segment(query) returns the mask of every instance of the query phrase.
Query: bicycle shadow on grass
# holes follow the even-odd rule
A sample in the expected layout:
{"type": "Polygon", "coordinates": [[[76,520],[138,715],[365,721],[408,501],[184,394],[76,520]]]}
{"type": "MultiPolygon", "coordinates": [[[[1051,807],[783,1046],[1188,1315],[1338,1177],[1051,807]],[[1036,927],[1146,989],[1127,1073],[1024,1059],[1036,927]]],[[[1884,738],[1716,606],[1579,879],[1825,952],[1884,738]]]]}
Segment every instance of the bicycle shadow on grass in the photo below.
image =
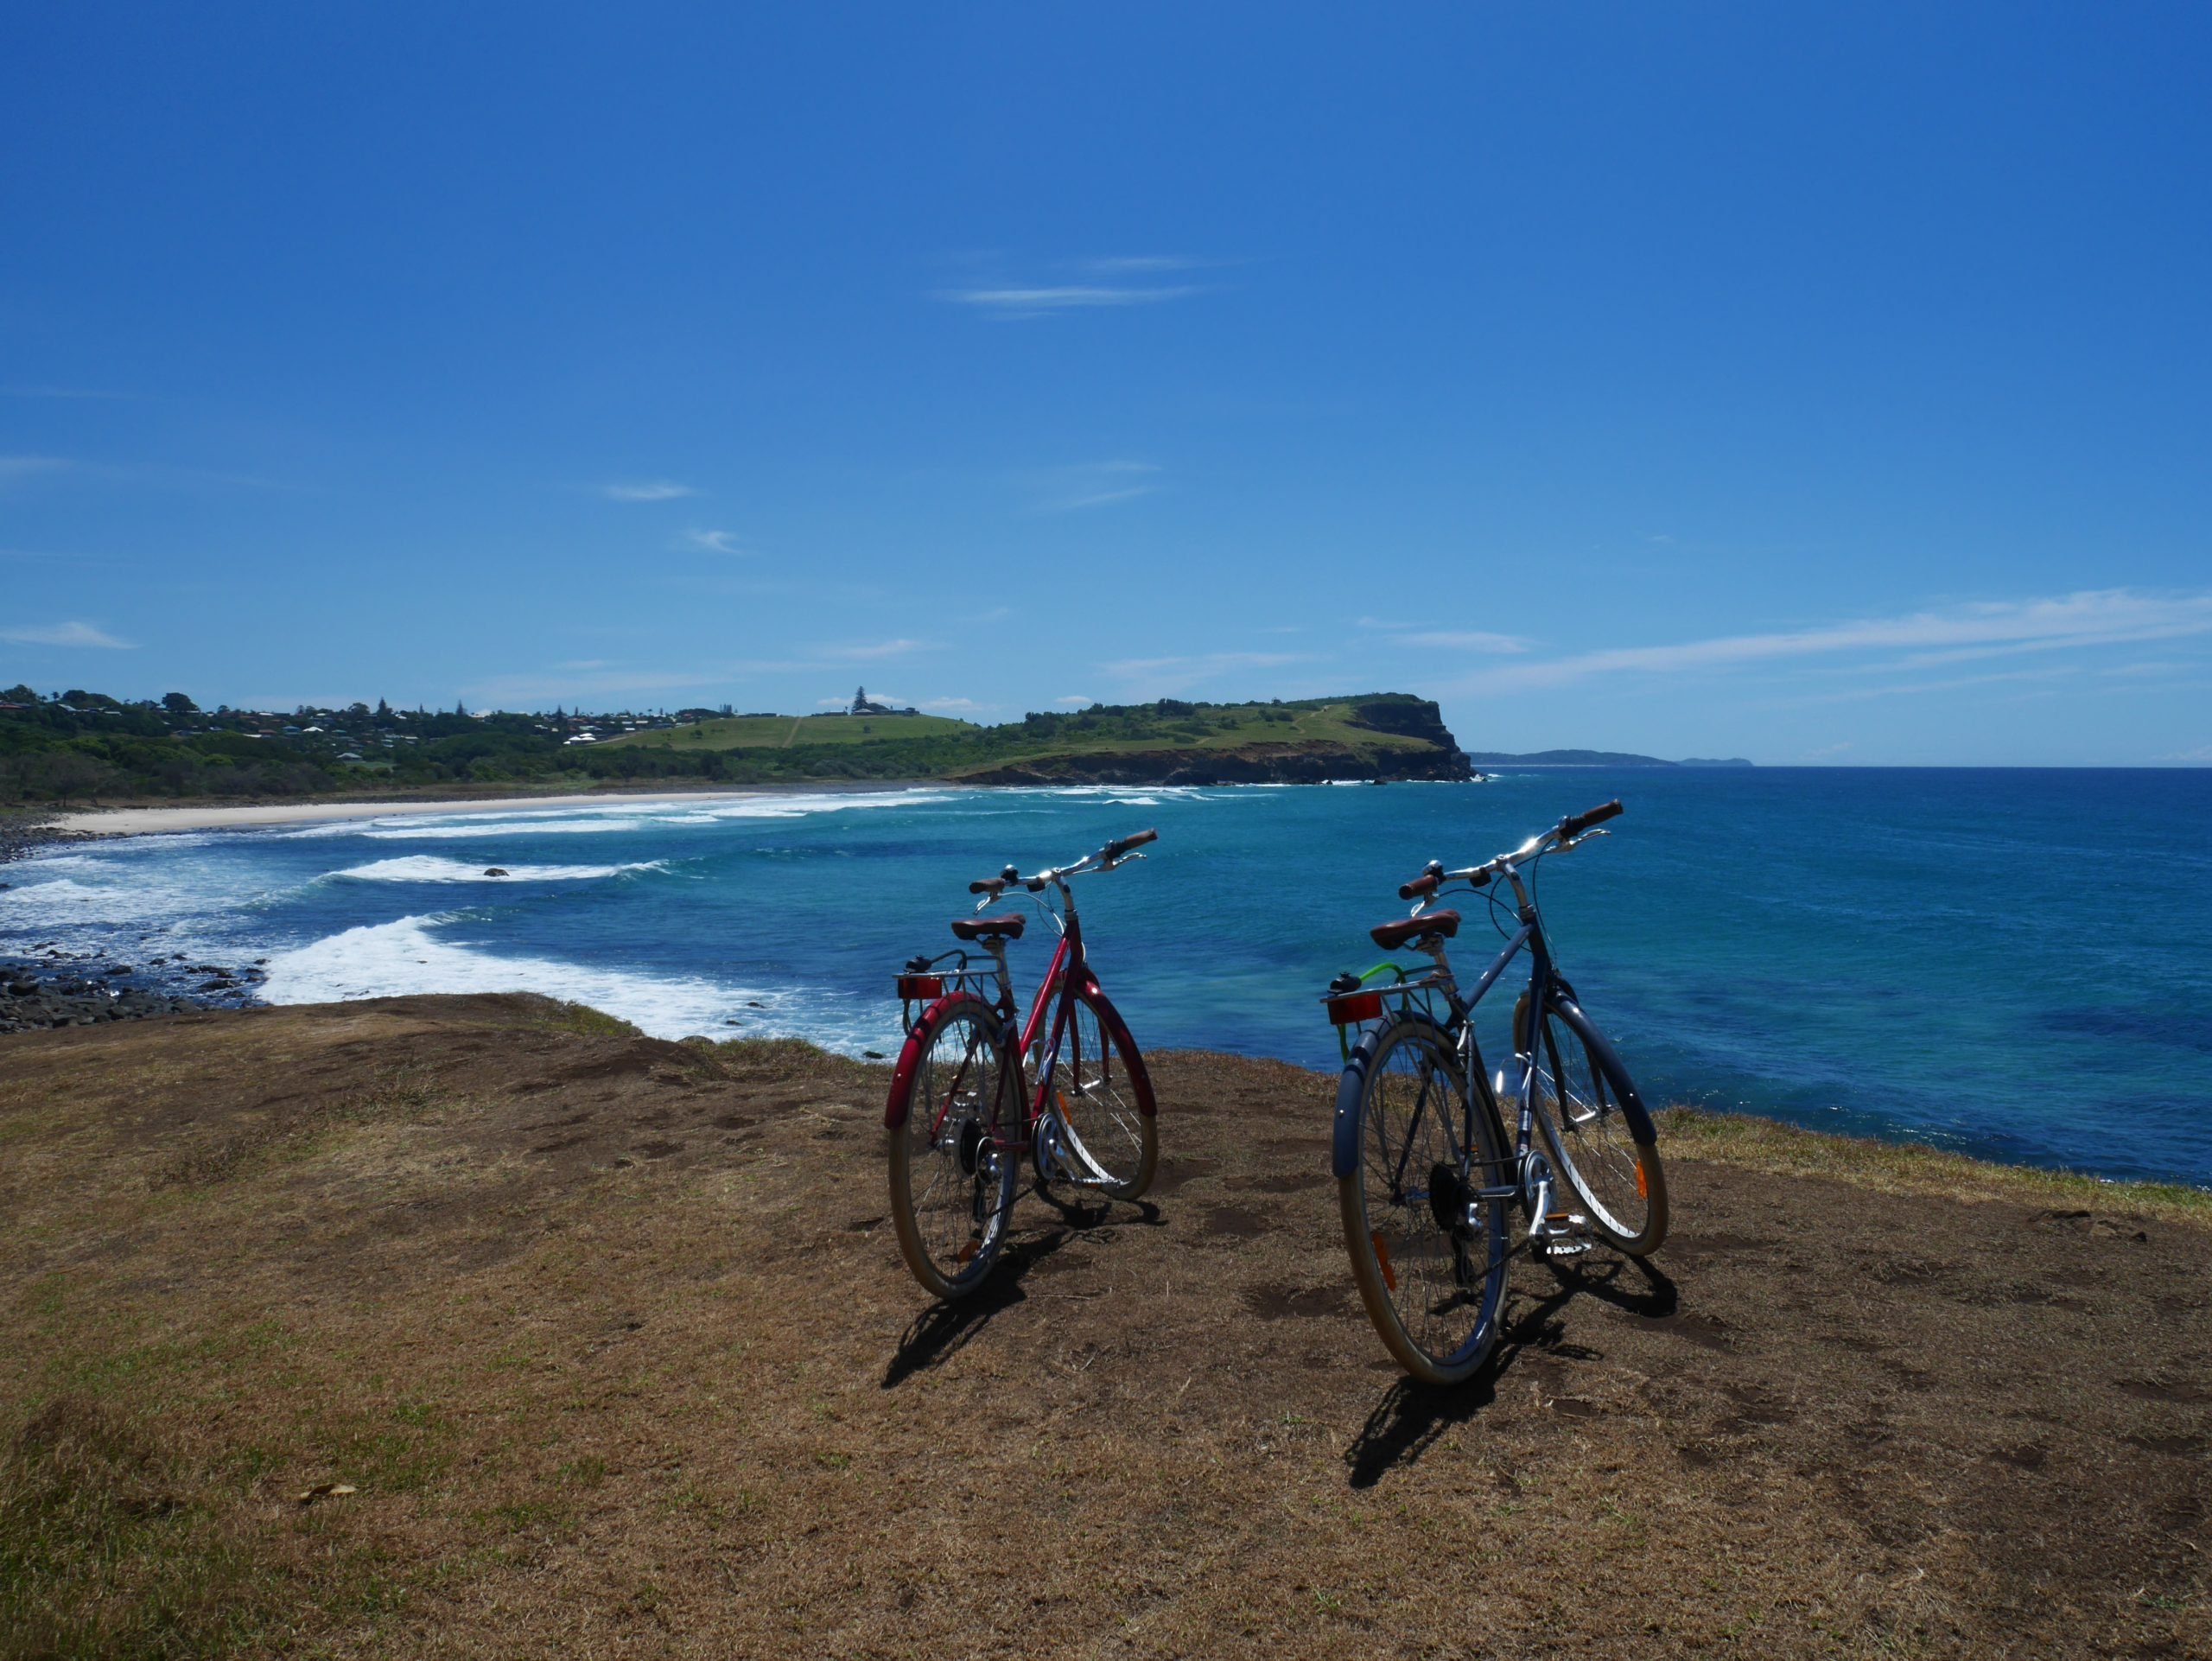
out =
{"type": "Polygon", "coordinates": [[[1470,1421],[1495,1401],[1499,1383],[1522,1355],[1560,1348],[1565,1326],[1555,1317],[1579,1296],[1589,1295],[1642,1317],[1660,1318],[1675,1313],[1680,1301],[1675,1282],[1647,1261],[1619,1257],[1573,1269],[1553,1265],[1557,1288],[1510,1313],[1490,1363],[1459,1386],[1435,1387],[1401,1378],[1388,1390],[1343,1455],[1354,1489],[1371,1488],[1393,1470],[1413,1466],[1446,1432],[1470,1421]]]}
{"type": "Polygon", "coordinates": [[[934,1369],[965,1347],[1001,1313],[1027,1300],[1022,1283],[1030,1270],[1074,1240],[1119,1225],[1161,1226],[1165,1223],[1157,1206],[1147,1201],[1121,1202],[1096,1200],[1071,1203],[1042,1190],[1033,1191],[1058,1215],[1056,1223],[1009,1241],[997,1265],[974,1294],[953,1302],[938,1301],[918,1315],[904,1333],[886,1369],[880,1388],[893,1390],[918,1372],[934,1369]]]}

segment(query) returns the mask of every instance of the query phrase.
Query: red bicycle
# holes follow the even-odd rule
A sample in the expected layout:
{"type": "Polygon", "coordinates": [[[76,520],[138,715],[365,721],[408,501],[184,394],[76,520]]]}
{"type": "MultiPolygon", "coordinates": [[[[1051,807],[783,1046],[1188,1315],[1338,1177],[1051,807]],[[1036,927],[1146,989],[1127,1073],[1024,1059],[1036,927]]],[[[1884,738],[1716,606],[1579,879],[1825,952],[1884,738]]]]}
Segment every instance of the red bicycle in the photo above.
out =
{"type": "Polygon", "coordinates": [[[895,1070],[886,1110],[891,1205],[900,1250],[918,1281],[938,1298],[960,1298],[982,1282],[1007,1238],[1022,1157],[1029,1157],[1040,1186],[1131,1200],[1148,1189],[1157,1165],[1156,1106],[1147,1072],[1124,1022],[1103,994],[1088,961],[1070,878],[1116,869],[1158,836],[1149,829],[1116,840],[1072,864],[1025,877],[1010,865],[998,877],[969,883],[979,912],[1010,890],[1027,894],[1061,937],[1018,1035],[1006,945],[1023,933],[1027,919],[1018,913],[957,919],[950,926],[962,947],[910,961],[897,982],[907,1035],[895,1070]]]}

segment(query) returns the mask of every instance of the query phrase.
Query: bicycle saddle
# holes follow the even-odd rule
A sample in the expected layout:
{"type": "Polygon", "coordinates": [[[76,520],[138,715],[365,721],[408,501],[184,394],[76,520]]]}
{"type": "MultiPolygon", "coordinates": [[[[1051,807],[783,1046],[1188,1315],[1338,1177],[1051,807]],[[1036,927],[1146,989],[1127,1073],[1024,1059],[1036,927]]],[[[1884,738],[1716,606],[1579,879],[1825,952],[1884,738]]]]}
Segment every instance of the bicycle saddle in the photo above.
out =
{"type": "Polygon", "coordinates": [[[1409,941],[1427,937],[1452,938],[1455,936],[1462,919],[1457,909],[1444,909],[1377,926],[1370,931],[1370,939],[1383,951],[1395,951],[1409,941]]]}
{"type": "Polygon", "coordinates": [[[954,920],[950,925],[957,939],[972,942],[992,935],[1018,939],[1023,933],[1027,918],[1020,914],[1003,914],[954,920]]]}

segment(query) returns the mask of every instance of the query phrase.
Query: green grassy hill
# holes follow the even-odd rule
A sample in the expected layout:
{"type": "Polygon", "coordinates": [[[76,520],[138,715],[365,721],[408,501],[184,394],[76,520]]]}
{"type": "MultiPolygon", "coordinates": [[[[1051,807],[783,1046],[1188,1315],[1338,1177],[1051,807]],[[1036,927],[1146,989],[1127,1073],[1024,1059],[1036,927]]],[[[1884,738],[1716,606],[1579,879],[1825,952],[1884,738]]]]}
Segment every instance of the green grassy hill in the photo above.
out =
{"type": "Polygon", "coordinates": [[[838,713],[798,716],[753,715],[714,718],[671,728],[640,731],[608,741],[600,748],[691,747],[724,750],[805,748],[859,744],[932,737],[978,730],[970,723],[949,717],[919,715],[854,716],[838,713]]]}
{"type": "Polygon", "coordinates": [[[973,783],[1281,782],[1382,777],[1465,777],[1456,743],[1433,703],[1396,693],[1284,703],[1216,704],[1171,700],[1130,706],[1096,706],[1071,714],[1032,714],[1020,722],[988,727],[936,716],[737,716],[630,734],[593,748],[598,753],[658,749],[680,756],[721,753],[725,775],[734,779],[830,776],[940,778],[973,783]]]}

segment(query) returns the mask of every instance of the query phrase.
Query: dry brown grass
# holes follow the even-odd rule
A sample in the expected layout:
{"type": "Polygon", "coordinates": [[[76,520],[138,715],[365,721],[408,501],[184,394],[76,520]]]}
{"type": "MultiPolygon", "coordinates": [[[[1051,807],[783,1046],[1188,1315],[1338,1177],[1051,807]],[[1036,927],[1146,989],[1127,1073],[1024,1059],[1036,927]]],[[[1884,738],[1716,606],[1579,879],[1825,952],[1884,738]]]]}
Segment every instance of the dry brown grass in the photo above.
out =
{"type": "Polygon", "coordinates": [[[2201,1227],[2212,1225],[2212,1191],[2175,1184],[2113,1181],[2074,1173],[1988,1163],[1923,1144],[1884,1142],[1815,1132],[1761,1117],[1679,1106],[1667,1110],[1659,1119],[1666,1147],[1680,1157],[1713,1160],[1772,1174],[1821,1176],[1896,1194],[1916,1194],[1970,1201],[1993,1200],[2048,1207],[2113,1212],[2201,1227]]]}
{"type": "MultiPolygon", "coordinates": [[[[542,999],[475,997],[251,1012],[0,1040],[0,1655],[1304,1655],[2203,1653],[2207,1298],[2212,1237],[2100,1190],[2092,1206],[2013,1191],[1959,1205],[1882,1168],[1873,1187],[1708,1160],[1725,1132],[1675,1126],[1677,1235],[1649,1273],[1605,1262],[1569,1276],[1522,1270],[1502,1364],[1475,1388],[1436,1397],[1398,1383],[1349,1295],[1325,1159],[1329,1081],[1287,1066],[1194,1054],[1160,1059],[1167,1155],[1153,1204],[1068,1218],[1026,1196],[1012,1258],[971,1304],[936,1311],[904,1276],[884,1218],[879,1117],[885,1073],[789,1044],[666,1045],[542,999]]],[[[1816,1156],[1757,1132],[1734,1144],[1770,1162],[1816,1156]]]]}

